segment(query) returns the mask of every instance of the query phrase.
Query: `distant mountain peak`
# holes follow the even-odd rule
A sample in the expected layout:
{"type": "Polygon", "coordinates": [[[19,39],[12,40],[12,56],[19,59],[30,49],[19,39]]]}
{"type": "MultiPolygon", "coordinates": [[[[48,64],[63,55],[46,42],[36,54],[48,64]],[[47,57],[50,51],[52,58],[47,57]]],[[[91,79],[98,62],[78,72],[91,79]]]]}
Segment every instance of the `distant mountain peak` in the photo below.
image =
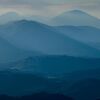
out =
{"type": "Polygon", "coordinates": [[[31,20],[23,19],[22,20],[16,21],[14,21],[14,23],[18,23],[22,24],[29,23],[39,23],[39,22],[31,20]]]}
{"type": "Polygon", "coordinates": [[[31,21],[23,19],[21,20],[13,22],[16,23],[23,23],[21,24],[26,23],[32,22],[31,21]]]}
{"type": "MultiPolygon", "coordinates": [[[[86,17],[91,17],[94,18],[92,15],[89,14],[90,14],[82,10],[70,10],[70,11],[66,11],[55,17],[53,19],[55,19],[53,21],[57,19],[58,21],[59,21],[60,19],[58,20],[58,18],[64,18],[63,21],[64,19],[68,19],[66,17],[71,16],[72,20],[75,19],[75,16],[79,16],[79,17],[81,16],[82,17],[86,16],[86,17]],[[72,15],[74,15],[72,16],[72,15]],[[74,16],[74,17],[73,16],[74,16]],[[72,17],[73,17],[73,18],[72,17]]],[[[97,19],[97,18],[95,17],[97,19]]],[[[63,23],[61,22],[61,23],[63,23]]],[[[69,17],[70,18],[70,17],[69,17]]]]}
{"type": "Polygon", "coordinates": [[[74,12],[79,13],[84,11],[81,10],[72,10],[69,12],[74,12]]]}
{"type": "Polygon", "coordinates": [[[76,14],[89,14],[81,10],[72,10],[70,11],[69,12],[69,13],[76,14]]]}
{"type": "Polygon", "coordinates": [[[16,21],[11,22],[11,24],[20,25],[26,25],[35,23],[37,22],[29,20],[23,19],[22,20],[16,21]]]}
{"type": "Polygon", "coordinates": [[[30,26],[31,27],[32,26],[36,27],[35,26],[39,27],[40,26],[44,27],[42,26],[46,26],[46,25],[36,21],[24,19],[20,20],[11,22],[12,25],[19,25],[17,26],[22,25],[20,26],[25,26],[29,27],[30,26]]]}
{"type": "Polygon", "coordinates": [[[71,11],[66,11],[58,15],[50,20],[50,25],[57,26],[65,26],[63,25],[72,26],[90,26],[100,28],[100,19],[99,19],[92,15],[87,12],[86,12],[83,10],[69,10],[71,11]]]}
{"type": "MultiPolygon", "coordinates": [[[[58,18],[64,18],[64,19],[68,19],[66,17],[70,18],[71,17],[72,18],[72,20],[77,16],[79,16],[80,17],[81,16],[81,17],[84,17],[85,16],[85,17],[94,17],[90,15],[87,12],[81,10],[70,10],[70,11],[66,11],[62,13],[54,18],[54,21],[56,19],[58,20],[58,18]],[[72,15],[74,15],[72,16],[72,15]],[[69,17],[69,16],[71,16],[69,17]]],[[[60,19],[59,20],[60,20],[60,19]]]]}

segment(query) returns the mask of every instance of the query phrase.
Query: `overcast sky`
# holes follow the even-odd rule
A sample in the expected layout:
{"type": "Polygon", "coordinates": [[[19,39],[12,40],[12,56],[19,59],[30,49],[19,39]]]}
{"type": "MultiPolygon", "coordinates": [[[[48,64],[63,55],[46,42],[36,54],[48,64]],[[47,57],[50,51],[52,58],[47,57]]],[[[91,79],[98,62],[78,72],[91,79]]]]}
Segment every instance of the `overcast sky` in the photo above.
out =
{"type": "Polygon", "coordinates": [[[85,11],[99,18],[100,18],[100,0],[0,0],[0,14],[8,12],[12,12],[14,11],[24,15],[34,15],[47,16],[45,17],[51,16],[55,16],[63,12],[75,9],[80,9],[85,11]]]}

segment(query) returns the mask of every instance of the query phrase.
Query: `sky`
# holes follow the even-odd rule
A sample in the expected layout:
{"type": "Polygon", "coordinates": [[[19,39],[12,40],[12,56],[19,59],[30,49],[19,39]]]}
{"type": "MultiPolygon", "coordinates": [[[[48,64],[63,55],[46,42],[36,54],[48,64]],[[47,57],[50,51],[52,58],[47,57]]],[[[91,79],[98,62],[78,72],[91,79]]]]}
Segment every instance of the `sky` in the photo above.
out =
{"type": "Polygon", "coordinates": [[[52,17],[60,14],[66,11],[72,10],[75,9],[75,10],[77,9],[78,10],[79,9],[87,12],[94,16],[98,17],[99,19],[100,17],[100,0],[0,0],[0,14],[2,14],[8,12],[16,12],[23,15],[34,15],[39,16],[37,15],[44,17],[42,16],[47,17],[52,17]]]}

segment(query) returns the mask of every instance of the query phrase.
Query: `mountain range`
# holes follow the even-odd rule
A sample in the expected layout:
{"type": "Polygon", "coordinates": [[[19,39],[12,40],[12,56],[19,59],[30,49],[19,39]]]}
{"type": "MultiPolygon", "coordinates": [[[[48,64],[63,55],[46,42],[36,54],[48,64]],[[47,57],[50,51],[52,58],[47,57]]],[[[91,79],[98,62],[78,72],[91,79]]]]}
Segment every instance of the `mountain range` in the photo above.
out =
{"type": "Polygon", "coordinates": [[[28,20],[37,21],[43,23],[47,23],[45,22],[50,19],[46,18],[41,17],[43,16],[32,15],[28,16],[30,15],[22,15],[16,12],[10,12],[0,15],[0,25],[6,24],[10,22],[22,20],[28,20]]]}
{"type": "MultiPolygon", "coordinates": [[[[16,97],[25,95],[29,95],[33,93],[39,93],[43,92],[50,93],[56,94],[54,93],[66,95],[73,98],[73,99],[78,100],[95,100],[99,98],[100,98],[100,78],[90,78],[87,76],[88,78],[83,79],[83,78],[79,80],[74,79],[74,73],[73,77],[69,77],[71,76],[68,77],[72,79],[70,81],[68,78],[62,77],[50,77],[52,78],[43,77],[39,75],[37,75],[15,71],[6,70],[4,71],[0,71],[0,95],[5,94],[5,95],[16,96],[16,97]]],[[[80,76],[82,77],[85,75],[85,71],[83,71],[84,74],[80,76]]],[[[99,75],[100,77],[100,73],[98,73],[99,75]]],[[[72,75],[72,73],[69,74],[72,75]]],[[[95,72],[94,76],[96,74],[95,72]]],[[[91,75],[89,74],[88,74],[89,76],[91,75]]],[[[91,72],[90,70],[89,72],[91,72]]]]}
{"type": "Polygon", "coordinates": [[[17,21],[25,19],[28,20],[36,21],[44,23],[49,25],[56,26],[66,26],[64,25],[71,26],[90,26],[100,28],[100,19],[95,17],[90,14],[87,13],[87,12],[80,10],[70,10],[72,11],[67,11],[60,14],[51,18],[45,17],[35,15],[27,16],[29,15],[24,16],[26,15],[21,15],[15,12],[9,12],[1,15],[0,18],[0,24],[5,24],[12,21],[17,21]]]}
{"type": "MultiPolygon", "coordinates": [[[[83,11],[79,10],[71,10],[73,11],[66,12],[62,14],[57,16],[45,24],[41,23],[44,20],[39,17],[35,16],[29,16],[25,17],[18,14],[14,12],[10,13],[0,16],[0,95],[5,94],[5,96],[0,96],[2,98],[15,99],[14,97],[6,96],[7,95],[12,95],[16,96],[29,95],[32,93],[37,93],[36,98],[40,96],[46,99],[43,94],[39,92],[46,92],[45,96],[49,97],[49,99],[54,99],[50,96],[56,96],[51,93],[57,93],[56,97],[60,98],[58,94],[62,94],[61,98],[69,96],[76,100],[95,100],[100,98],[100,38],[100,19],[94,17],[83,11]],[[33,21],[34,19],[37,20],[37,19],[41,22],[33,21]]],[[[32,96],[25,96],[19,98],[22,99],[34,98],[32,94],[32,96]]],[[[69,100],[72,98],[67,98],[69,100]]]]}
{"type": "Polygon", "coordinates": [[[50,20],[51,25],[56,26],[62,26],[67,25],[70,26],[68,25],[75,26],[91,26],[95,27],[100,28],[100,19],[97,18],[83,11],[79,10],[74,10],[70,11],[62,13],[59,15],[55,17],[50,20]]]}
{"type": "Polygon", "coordinates": [[[100,35],[100,29],[98,28],[93,27],[89,26],[57,26],[59,27],[55,27],[57,31],[67,36],[69,36],[69,37],[82,42],[87,44],[91,46],[100,50],[100,37],[99,39],[100,35]]]}
{"type": "Polygon", "coordinates": [[[19,48],[21,48],[25,50],[32,51],[36,51],[44,53],[42,54],[51,55],[64,55],[80,57],[100,57],[100,51],[97,49],[93,47],[86,44],[87,43],[81,43],[83,42],[70,38],[70,37],[63,34],[62,34],[56,30],[55,29],[55,28],[44,24],[33,21],[22,20],[20,21],[13,22],[3,25],[0,26],[0,36],[8,41],[15,46],[19,48]]]}

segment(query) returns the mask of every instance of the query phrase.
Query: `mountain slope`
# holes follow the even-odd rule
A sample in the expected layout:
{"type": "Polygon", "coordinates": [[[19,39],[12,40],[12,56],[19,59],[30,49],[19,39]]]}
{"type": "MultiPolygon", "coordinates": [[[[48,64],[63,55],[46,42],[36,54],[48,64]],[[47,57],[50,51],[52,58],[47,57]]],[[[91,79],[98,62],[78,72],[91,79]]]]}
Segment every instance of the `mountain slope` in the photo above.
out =
{"type": "Polygon", "coordinates": [[[77,40],[87,44],[94,47],[98,49],[100,49],[100,38],[99,40],[100,34],[100,29],[94,27],[86,26],[76,26],[78,27],[72,26],[57,26],[59,27],[55,27],[57,31],[64,34],[64,35],[69,36],[69,37],[77,40]]]}
{"type": "Polygon", "coordinates": [[[2,37],[6,39],[11,43],[17,46],[18,47],[23,48],[23,49],[32,51],[34,50],[42,52],[45,54],[54,55],[66,55],[73,56],[90,57],[100,57],[100,51],[93,48],[85,44],[73,39],[69,38],[69,37],[62,34],[58,32],[51,27],[43,24],[32,21],[20,20],[22,21],[19,21],[8,24],[1,26],[0,27],[0,33],[2,37]]]}
{"type": "Polygon", "coordinates": [[[18,60],[24,59],[24,58],[28,57],[33,54],[33,55],[37,52],[32,51],[34,52],[29,52],[18,48],[12,45],[7,41],[1,38],[0,39],[0,63],[3,62],[7,63],[8,62],[10,61],[11,62],[18,60]]]}
{"type": "Polygon", "coordinates": [[[51,20],[51,24],[54,25],[58,26],[65,25],[81,26],[92,26],[100,28],[100,19],[97,18],[92,16],[87,13],[84,12],[80,10],[73,10],[71,11],[62,13],[62,14],[57,16],[51,20]]]}
{"type": "MultiPolygon", "coordinates": [[[[98,70],[100,67],[100,59],[86,59],[74,57],[64,56],[39,56],[41,57],[37,56],[39,57],[30,57],[23,60],[18,61],[13,63],[9,63],[5,65],[5,64],[0,65],[2,69],[3,66],[4,69],[17,70],[18,70],[30,73],[39,73],[47,76],[52,75],[50,76],[55,75],[53,76],[59,75],[57,76],[62,75],[68,73],[75,72],[73,71],[77,72],[72,74],[72,75],[73,76],[67,75],[71,77],[75,76],[75,77],[85,75],[82,73],[85,73],[83,72],[79,73],[78,71],[86,70],[95,69],[97,68],[98,70]]],[[[88,72],[89,71],[85,72],[86,73],[87,73],[86,75],[87,77],[89,73],[88,72]]],[[[97,72],[96,70],[95,73],[93,75],[96,73],[99,73],[99,71],[97,72]]],[[[91,76],[92,78],[92,75],[91,76]]]]}

